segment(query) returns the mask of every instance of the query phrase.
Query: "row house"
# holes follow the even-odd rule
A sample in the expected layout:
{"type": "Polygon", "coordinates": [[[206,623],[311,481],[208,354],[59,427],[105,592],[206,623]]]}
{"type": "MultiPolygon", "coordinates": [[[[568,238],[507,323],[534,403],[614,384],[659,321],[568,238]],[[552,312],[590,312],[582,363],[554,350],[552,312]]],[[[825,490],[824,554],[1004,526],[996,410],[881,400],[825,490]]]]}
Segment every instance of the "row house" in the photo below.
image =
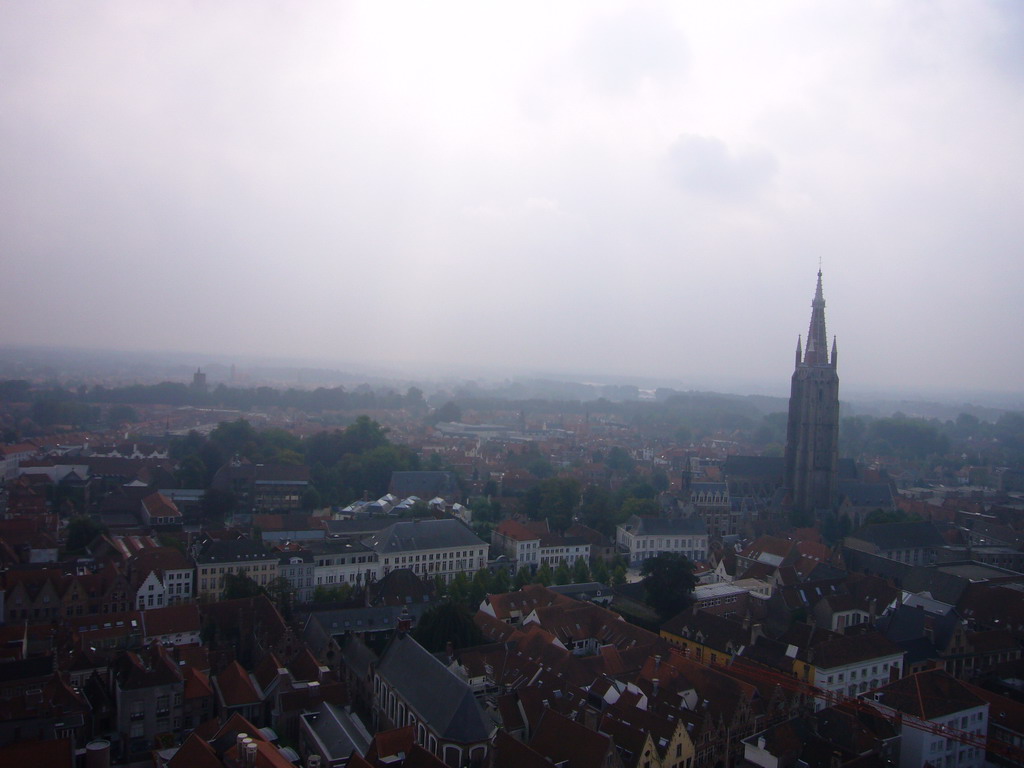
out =
{"type": "Polygon", "coordinates": [[[195,565],[178,550],[172,547],[148,547],[138,551],[128,562],[127,568],[134,593],[134,605],[139,610],[144,610],[191,601],[195,595],[194,585],[195,565]]]}
{"type": "Polygon", "coordinates": [[[827,706],[830,700],[856,697],[901,676],[904,663],[904,651],[877,631],[843,635],[798,624],[779,638],[780,643],[788,644],[786,654],[792,661],[793,674],[824,692],[825,696],[815,699],[815,709],[819,710],[827,706]]]}
{"type": "Polygon", "coordinates": [[[314,592],[315,566],[312,552],[307,549],[289,549],[279,553],[278,575],[288,583],[295,600],[299,603],[307,603],[312,601],[314,592]]]}
{"type": "Polygon", "coordinates": [[[175,503],[159,491],[146,497],[142,501],[140,515],[143,525],[150,527],[180,526],[182,522],[182,515],[175,503]]]}
{"type": "Polygon", "coordinates": [[[547,565],[552,568],[564,565],[571,567],[581,558],[589,564],[589,560],[591,549],[590,543],[583,537],[571,537],[550,533],[541,537],[539,554],[541,565],[547,565]]]}
{"type": "Polygon", "coordinates": [[[865,701],[900,723],[901,738],[899,768],[917,768],[924,765],[940,766],[944,768],[979,768],[987,764],[984,746],[978,746],[989,734],[989,703],[944,670],[928,670],[896,680],[872,692],[865,701]],[[958,733],[970,734],[973,742],[968,744],[957,737],[958,733]],[[928,721],[929,727],[921,728],[921,721],[928,721]]]}
{"type": "Polygon", "coordinates": [[[197,547],[194,556],[196,566],[198,586],[196,593],[199,598],[214,601],[223,599],[226,585],[225,577],[232,574],[245,576],[253,580],[257,585],[264,587],[278,577],[279,556],[264,549],[259,543],[246,539],[224,540],[208,539],[197,547]]]}
{"type": "MultiPolygon", "coordinates": [[[[70,739],[73,747],[83,746],[91,735],[92,708],[81,692],[72,687],[66,674],[62,672],[54,672],[52,668],[42,680],[32,675],[27,685],[17,685],[21,681],[7,679],[3,681],[4,695],[0,699],[0,746],[29,741],[50,741],[58,739],[70,739]]],[[[17,670],[5,670],[5,675],[17,674],[17,670]]],[[[13,666],[18,662],[8,662],[4,667],[13,666]]]]}
{"type": "MultiPolygon", "coordinates": [[[[535,522],[526,523],[510,518],[501,521],[492,533],[491,543],[506,556],[514,560],[517,568],[526,567],[537,568],[540,564],[540,547],[542,531],[537,529],[539,524],[535,522]]],[[[546,531],[546,522],[543,526],[546,531]]]]}
{"type": "Polygon", "coordinates": [[[639,566],[645,560],[663,553],[672,553],[685,555],[691,562],[700,562],[706,560],[708,555],[708,535],[706,526],[700,518],[694,515],[675,518],[649,517],[634,515],[616,528],[616,539],[620,552],[628,558],[631,566],[639,566]]]}
{"type": "Polygon", "coordinates": [[[322,541],[308,543],[308,548],[312,554],[314,586],[335,587],[345,584],[355,587],[364,586],[376,580],[378,571],[378,553],[364,544],[353,541],[327,539],[322,541]]]}
{"type": "Polygon", "coordinates": [[[487,566],[488,546],[460,521],[452,519],[434,520],[417,520],[398,522],[364,540],[364,544],[377,554],[380,566],[378,577],[382,577],[395,569],[407,567],[423,579],[441,578],[448,583],[457,574],[464,573],[470,576],[487,566]]]}
{"type": "Polygon", "coordinates": [[[112,613],[128,610],[130,606],[130,586],[126,577],[114,568],[109,566],[94,574],[66,574],[57,569],[21,570],[10,569],[4,575],[4,592],[0,606],[5,623],[48,623],[72,617],[112,613]]]}
{"type": "Polygon", "coordinates": [[[115,664],[113,690],[116,707],[116,731],[119,737],[122,759],[139,759],[161,743],[170,743],[181,730],[183,722],[184,680],[181,668],[158,642],[139,653],[126,651],[115,664]]]}

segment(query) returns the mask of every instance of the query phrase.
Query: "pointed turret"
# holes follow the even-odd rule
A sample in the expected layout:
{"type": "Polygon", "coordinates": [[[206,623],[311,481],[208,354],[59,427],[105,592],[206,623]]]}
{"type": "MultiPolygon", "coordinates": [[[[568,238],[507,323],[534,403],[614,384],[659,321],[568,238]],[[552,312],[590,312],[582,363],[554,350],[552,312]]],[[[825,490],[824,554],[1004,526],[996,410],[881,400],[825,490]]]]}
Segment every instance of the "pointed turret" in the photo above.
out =
{"type": "Polygon", "coordinates": [[[802,363],[802,345],[801,343],[802,339],[800,335],[798,335],[798,341],[796,349],[795,362],[796,367],[799,367],[802,363]]]}
{"type": "Polygon", "coordinates": [[[839,382],[837,370],[837,342],[834,337],[830,356],[828,346],[825,321],[825,301],[823,296],[822,275],[819,267],[808,336],[804,343],[802,360],[799,340],[797,348],[797,364],[792,377],[787,428],[785,463],[785,484],[793,509],[801,513],[808,514],[835,510],[838,497],[838,474],[839,382]]]}
{"type": "Polygon", "coordinates": [[[823,297],[822,280],[822,274],[819,268],[817,275],[817,283],[815,295],[812,304],[812,312],[809,329],[804,364],[810,366],[823,366],[829,364],[827,346],[827,337],[825,321],[825,301],[823,297]]]}

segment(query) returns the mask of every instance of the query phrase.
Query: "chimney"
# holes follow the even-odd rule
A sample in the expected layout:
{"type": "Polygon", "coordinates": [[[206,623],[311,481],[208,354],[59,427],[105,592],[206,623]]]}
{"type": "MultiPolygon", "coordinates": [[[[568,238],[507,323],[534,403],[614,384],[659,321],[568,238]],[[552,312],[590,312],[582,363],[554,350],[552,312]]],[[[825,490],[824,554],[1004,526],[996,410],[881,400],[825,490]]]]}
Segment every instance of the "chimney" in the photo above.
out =
{"type": "Polygon", "coordinates": [[[242,757],[243,745],[244,741],[248,738],[248,733],[241,732],[236,735],[236,745],[239,756],[240,761],[242,757]]]}
{"type": "Polygon", "coordinates": [[[307,768],[321,768],[321,759],[320,755],[316,754],[311,754],[307,759],[307,768]]]}
{"type": "Polygon", "coordinates": [[[654,671],[658,671],[661,661],[661,655],[659,654],[654,656],[654,671]]]}
{"type": "Polygon", "coordinates": [[[652,678],[652,699],[658,696],[659,690],[659,678],[652,678]]]}
{"type": "Polygon", "coordinates": [[[258,746],[253,740],[249,740],[245,747],[246,757],[246,768],[255,768],[257,758],[258,746]]]}

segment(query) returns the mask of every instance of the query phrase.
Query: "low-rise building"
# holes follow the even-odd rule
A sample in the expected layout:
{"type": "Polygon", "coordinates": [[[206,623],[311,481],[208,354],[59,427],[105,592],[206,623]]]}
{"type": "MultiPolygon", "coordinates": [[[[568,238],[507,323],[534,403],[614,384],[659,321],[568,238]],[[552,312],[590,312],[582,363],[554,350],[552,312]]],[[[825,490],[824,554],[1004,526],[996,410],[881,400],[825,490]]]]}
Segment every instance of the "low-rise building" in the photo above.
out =
{"type": "Polygon", "coordinates": [[[981,746],[988,733],[989,703],[943,670],[928,670],[892,682],[874,691],[865,699],[871,705],[894,716],[902,716],[899,768],[918,768],[923,765],[952,766],[959,768],[980,768],[985,762],[985,748],[981,746]],[[970,735],[965,742],[963,735],[970,735]],[[925,720],[927,727],[921,727],[925,720]]]}
{"type": "Polygon", "coordinates": [[[707,529],[703,521],[695,515],[674,518],[634,516],[617,527],[616,540],[622,554],[626,555],[631,565],[638,566],[645,560],[663,553],[674,553],[684,555],[693,562],[703,561],[707,559],[708,549],[708,538],[707,529]]]}
{"type": "Polygon", "coordinates": [[[257,543],[247,539],[224,540],[208,539],[199,548],[194,557],[196,565],[198,585],[197,593],[200,598],[215,601],[223,599],[225,590],[225,576],[232,574],[246,576],[260,586],[264,587],[278,577],[279,555],[265,550],[257,543]]]}
{"type": "Polygon", "coordinates": [[[378,555],[380,577],[397,568],[408,568],[422,578],[429,579],[439,577],[448,582],[458,573],[474,574],[487,565],[488,546],[460,521],[453,519],[400,521],[365,539],[363,543],[378,555]]]}

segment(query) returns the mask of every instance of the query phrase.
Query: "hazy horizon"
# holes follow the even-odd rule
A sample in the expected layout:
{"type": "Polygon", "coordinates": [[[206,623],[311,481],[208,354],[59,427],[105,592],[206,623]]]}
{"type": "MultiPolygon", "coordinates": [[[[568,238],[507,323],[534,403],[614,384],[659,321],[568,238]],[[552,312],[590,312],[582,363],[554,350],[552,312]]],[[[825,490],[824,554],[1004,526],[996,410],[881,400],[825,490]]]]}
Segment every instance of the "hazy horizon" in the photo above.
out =
{"type": "Polygon", "coordinates": [[[842,397],[865,393],[976,393],[1011,400],[1023,390],[1024,356],[1014,338],[1024,322],[1020,219],[1024,201],[1024,6],[1013,3],[588,3],[485,5],[474,3],[139,3],[123,0],[82,5],[48,1],[0,6],[0,243],[7,288],[0,310],[0,344],[218,357],[289,358],[391,371],[486,372],[567,378],[608,377],[711,389],[752,388],[786,395],[798,334],[805,334],[820,259],[829,334],[837,334],[842,397]]]}

